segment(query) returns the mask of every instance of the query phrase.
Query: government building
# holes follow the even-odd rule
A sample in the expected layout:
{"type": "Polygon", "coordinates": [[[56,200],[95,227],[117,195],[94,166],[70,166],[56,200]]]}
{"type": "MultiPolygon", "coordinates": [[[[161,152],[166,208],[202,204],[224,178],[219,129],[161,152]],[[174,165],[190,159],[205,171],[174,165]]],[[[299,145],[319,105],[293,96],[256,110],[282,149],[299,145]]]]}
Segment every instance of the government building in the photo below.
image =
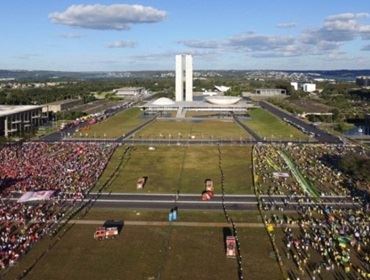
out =
{"type": "Polygon", "coordinates": [[[42,123],[42,106],[30,105],[0,105],[0,136],[7,137],[12,136],[19,135],[30,132],[34,129],[38,128],[42,123]]]}

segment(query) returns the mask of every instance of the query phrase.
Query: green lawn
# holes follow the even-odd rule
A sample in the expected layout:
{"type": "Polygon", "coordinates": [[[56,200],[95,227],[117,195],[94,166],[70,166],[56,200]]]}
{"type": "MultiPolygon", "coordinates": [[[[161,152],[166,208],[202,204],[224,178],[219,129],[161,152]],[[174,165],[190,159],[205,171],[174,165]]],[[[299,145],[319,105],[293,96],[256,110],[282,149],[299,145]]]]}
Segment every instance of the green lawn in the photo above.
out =
{"type": "Polygon", "coordinates": [[[162,271],[163,279],[237,279],[237,263],[235,259],[230,259],[226,258],[224,248],[224,240],[222,228],[185,228],[177,227],[172,229],[170,245],[167,255],[166,261],[162,271]]]}
{"type": "MultiPolygon", "coordinates": [[[[93,234],[97,226],[93,225],[74,225],[57,244],[47,252],[33,268],[26,279],[146,279],[237,279],[237,264],[236,259],[226,259],[224,248],[224,236],[222,228],[199,227],[177,227],[165,226],[161,227],[147,226],[125,226],[118,238],[113,240],[97,241],[93,239],[93,234]]],[[[244,273],[244,277],[248,279],[280,279],[276,262],[271,256],[271,249],[264,229],[245,228],[238,231],[242,250],[244,273]]],[[[32,257],[37,257],[31,251],[17,266],[13,267],[4,279],[14,279],[25,268],[32,257]]],[[[39,254],[43,251],[39,249],[39,254]]]]}
{"type": "Polygon", "coordinates": [[[239,139],[243,139],[251,137],[236,124],[231,120],[158,120],[149,125],[135,135],[135,138],[145,138],[156,139],[160,138],[165,139],[171,138],[176,139],[188,139],[192,138],[199,139],[239,139]]]}
{"type": "MultiPolygon", "coordinates": [[[[103,191],[125,192],[166,193],[174,193],[178,190],[182,193],[201,193],[204,189],[204,180],[210,178],[214,181],[216,194],[221,192],[220,179],[220,172],[218,164],[218,150],[216,146],[201,146],[191,147],[181,146],[177,147],[159,146],[153,151],[148,150],[148,146],[137,146],[130,147],[123,160],[123,162],[111,184],[106,187],[103,191]],[[144,176],[148,176],[148,180],[144,190],[136,190],[136,182],[138,178],[144,176]]],[[[222,162],[222,166],[225,177],[225,189],[226,193],[253,193],[251,178],[251,147],[239,146],[235,147],[227,146],[221,146],[222,162]]],[[[124,146],[118,148],[112,158],[94,190],[99,189],[107,180],[120,162],[123,151],[128,147],[124,146]]]]}
{"type": "Polygon", "coordinates": [[[245,124],[257,133],[260,137],[273,140],[298,140],[296,139],[304,140],[308,140],[310,137],[299,130],[276,117],[272,114],[261,108],[257,108],[249,111],[250,118],[252,119],[244,121],[245,124]]]}
{"type": "MultiPolygon", "coordinates": [[[[114,240],[98,241],[94,240],[93,235],[96,229],[96,225],[74,225],[54,248],[48,252],[34,268],[26,279],[115,279],[146,279],[157,276],[159,270],[166,257],[165,252],[169,233],[166,228],[154,227],[125,227],[119,237],[114,240]]],[[[16,279],[10,277],[7,279],[16,279]]]]}
{"type": "Polygon", "coordinates": [[[85,137],[94,138],[92,137],[101,138],[116,138],[121,136],[129,132],[139,125],[145,121],[143,114],[140,109],[136,108],[132,108],[125,111],[119,113],[101,122],[82,129],[81,131],[75,133],[74,137],[85,137]]]}
{"type": "Polygon", "coordinates": [[[264,228],[238,228],[238,235],[241,247],[241,254],[243,258],[243,264],[244,278],[247,279],[260,279],[258,280],[282,279],[282,277],[273,249],[268,236],[264,228]]]}

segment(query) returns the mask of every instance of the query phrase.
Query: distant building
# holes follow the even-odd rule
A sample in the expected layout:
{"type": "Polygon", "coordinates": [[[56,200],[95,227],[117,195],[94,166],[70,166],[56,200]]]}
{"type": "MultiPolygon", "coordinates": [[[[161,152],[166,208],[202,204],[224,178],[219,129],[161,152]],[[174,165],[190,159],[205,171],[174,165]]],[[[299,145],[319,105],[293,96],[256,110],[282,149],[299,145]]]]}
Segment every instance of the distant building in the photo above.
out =
{"type": "Polygon", "coordinates": [[[320,82],[328,82],[332,84],[335,84],[336,82],[336,80],[335,79],[321,78],[316,78],[312,80],[315,80],[313,81],[320,82]]]}
{"type": "Polygon", "coordinates": [[[215,96],[220,94],[220,92],[212,91],[205,91],[201,93],[204,95],[202,96],[215,96]]]}
{"type": "Polygon", "coordinates": [[[290,83],[291,85],[294,89],[296,92],[298,90],[299,86],[298,82],[292,82],[290,83]]]}
{"type": "Polygon", "coordinates": [[[356,85],[362,87],[370,87],[370,76],[360,76],[356,77],[356,85]]]}
{"type": "Polygon", "coordinates": [[[113,91],[117,96],[121,97],[134,96],[138,96],[146,93],[146,90],[142,87],[124,87],[122,88],[121,88],[113,90],[113,91]]]}
{"type": "Polygon", "coordinates": [[[229,90],[230,90],[231,87],[223,86],[214,86],[214,90],[208,91],[209,90],[204,90],[202,94],[204,95],[202,96],[210,96],[223,95],[229,90]]]}
{"type": "Polygon", "coordinates": [[[316,91],[316,84],[312,83],[304,83],[302,86],[303,91],[306,92],[312,92],[316,91]]]}
{"type": "Polygon", "coordinates": [[[260,88],[262,89],[257,89],[255,90],[255,94],[261,96],[271,96],[282,95],[286,95],[286,91],[285,89],[271,88],[260,88]]]}
{"type": "Polygon", "coordinates": [[[316,91],[316,84],[314,83],[304,83],[294,82],[290,82],[291,86],[297,91],[297,90],[301,90],[305,92],[312,92],[316,91]]]}
{"type": "Polygon", "coordinates": [[[176,74],[175,85],[176,83],[175,90],[175,98],[176,102],[187,101],[193,101],[193,66],[192,55],[186,54],[182,54],[180,55],[176,55],[176,74]]]}
{"type": "Polygon", "coordinates": [[[223,86],[214,86],[215,89],[220,92],[224,93],[228,91],[231,87],[223,86]]]}
{"type": "Polygon", "coordinates": [[[68,110],[78,105],[84,104],[82,99],[65,99],[67,100],[62,100],[49,103],[45,104],[43,107],[42,111],[45,113],[47,112],[51,112],[55,113],[68,110]]]}
{"type": "Polygon", "coordinates": [[[251,104],[244,100],[240,97],[230,96],[209,96],[203,100],[187,102],[187,101],[176,102],[168,98],[162,97],[156,100],[147,102],[144,105],[138,106],[148,113],[164,112],[177,111],[176,117],[181,115],[182,112],[190,111],[194,111],[219,112],[246,112],[248,108],[255,107],[251,104]]]}
{"type": "Polygon", "coordinates": [[[31,131],[36,128],[42,124],[42,106],[28,105],[16,106],[4,105],[0,105],[0,136],[4,136],[7,137],[20,134],[31,131]]]}

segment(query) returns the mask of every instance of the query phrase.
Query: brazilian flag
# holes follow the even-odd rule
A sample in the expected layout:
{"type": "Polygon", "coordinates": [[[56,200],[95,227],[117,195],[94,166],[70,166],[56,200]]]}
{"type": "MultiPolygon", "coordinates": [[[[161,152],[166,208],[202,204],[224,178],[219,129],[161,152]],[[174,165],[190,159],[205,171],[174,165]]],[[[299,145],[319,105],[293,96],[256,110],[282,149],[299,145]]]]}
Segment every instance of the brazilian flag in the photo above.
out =
{"type": "Polygon", "coordinates": [[[340,247],[342,248],[346,248],[347,246],[350,242],[350,238],[347,236],[341,236],[337,237],[338,242],[340,247]]]}

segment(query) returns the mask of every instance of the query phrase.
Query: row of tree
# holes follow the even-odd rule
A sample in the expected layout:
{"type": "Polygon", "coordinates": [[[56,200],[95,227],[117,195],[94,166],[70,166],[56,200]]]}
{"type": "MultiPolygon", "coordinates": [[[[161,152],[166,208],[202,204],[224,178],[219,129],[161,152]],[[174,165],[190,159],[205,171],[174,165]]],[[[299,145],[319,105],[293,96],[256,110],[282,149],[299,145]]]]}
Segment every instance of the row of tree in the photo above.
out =
{"type": "Polygon", "coordinates": [[[55,87],[37,88],[13,89],[6,89],[0,90],[0,104],[9,105],[43,104],[59,100],[81,98],[83,99],[85,103],[95,100],[94,93],[100,93],[107,92],[120,87],[144,87],[153,92],[161,92],[167,96],[174,92],[174,83],[173,79],[161,79],[157,80],[149,79],[144,79],[136,78],[138,79],[112,80],[96,80],[72,82],[55,87]]]}
{"type": "Polygon", "coordinates": [[[349,153],[345,155],[339,160],[339,168],[344,172],[358,179],[363,180],[370,182],[370,157],[365,155],[360,155],[353,153],[349,153]]]}

